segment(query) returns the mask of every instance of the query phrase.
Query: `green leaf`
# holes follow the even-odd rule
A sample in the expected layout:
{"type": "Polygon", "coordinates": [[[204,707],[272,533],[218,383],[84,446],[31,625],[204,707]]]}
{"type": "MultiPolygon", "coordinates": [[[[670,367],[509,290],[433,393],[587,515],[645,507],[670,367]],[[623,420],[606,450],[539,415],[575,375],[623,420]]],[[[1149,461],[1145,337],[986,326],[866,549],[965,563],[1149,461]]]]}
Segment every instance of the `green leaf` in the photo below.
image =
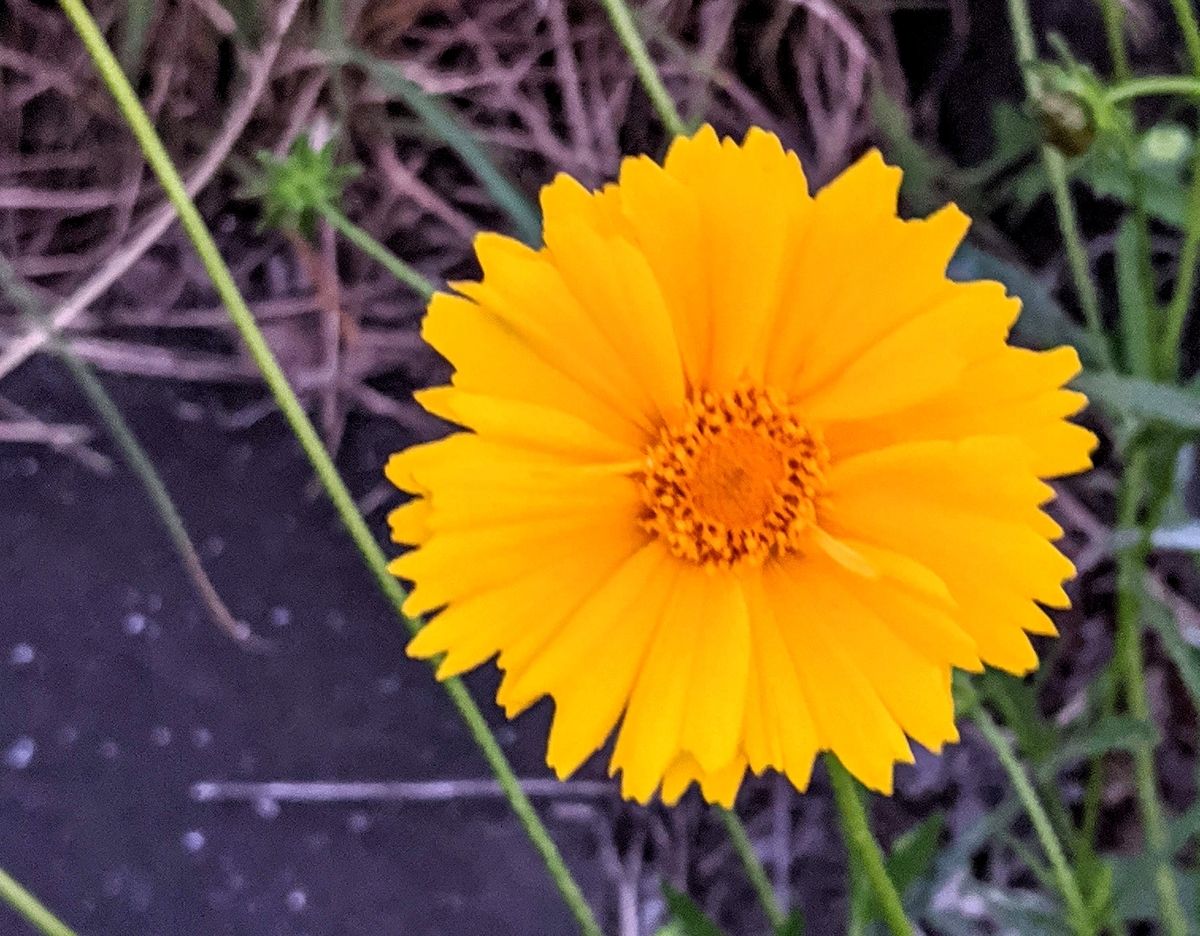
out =
{"type": "MultiPolygon", "coordinates": [[[[1133,190],[1128,169],[1114,153],[1097,151],[1090,154],[1073,167],[1075,176],[1090,187],[1097,195],[1118,200],[1129,206],[1133,200],[1133,190]]],[[[1142,170],[1140,174],[1144,193],[1146,211],[1151,217],[1179,229],[1185,228],[1186,187],[1182,181],[1162,173],[1142,170]]]]}
{"type": "Polygon", "coordinates": [[[1029,272],[965,242],[955,254],[948,268],[950,278],[961,281],[984,279],[996,280],[1004,285],[1010,294],[1022,300],[1022,309],[1014,330],[1014,337],[1019,344],[1038,349],[1046,349],[1066,344],[1074,346],[1085,365],[1098,365],[1102,358],[1092,339],[1055,300],[1046,286],[1029,272]]]}
{"type": "Polygon", "coordinates": [[[1142,421],[1158,421],[1180,429],[1192,431],[1200,430],[1200,394],[1174,386],[1116,374],[1091,372],[1079,375],[1072,382],[1072,386],[1088,395],[1094,403],[1099,403],[1120,415],[1142,421]]]}
{"type": "MultiPolygon", "coordinates": [[[[939,812],[931,815],[914,828],[908,830],[897,838],[885,863],[889,876],[902,898],[912,885],[930,871],[937,856],[940,837],[945,824],[944,815],[939,812]]],[[[872,898],[868,919],[883,919],[877,902],[872,898]]]]}
{"type": "Polygon", "coordinates": [[[1067,733],[1061,740],[1044,768],[1044,773],[1049,776],[1066,765],[1092,759],[1116,751],[1131,751],[1146,744],[1157,745],[1159,738],[1157,729],[1152,725],[1138,719],[1122,715],[1104,716],[1085,728],[1067,733]]]}
{"type": "Polygon", "coordinates": [[[664,880],[662,887],[667,906],[672,918],[672,923],[677,925],[678,936],[725,936],[722,930],[707,917],[701,909],[689,896],[675,889],[664,880]]]}
{"type": "MultiPolygon", "coordinates": [[[[1123,922],[1156,921],[1159,913],[1155,875],[1157,863],[1149,852],[1144,852],[1132,857],[1112,857],[1107,859],[1113,870],[1113,906],[1116,917],[1123,922]]],[[[1193,933],[1200,929],[1200,922],[1197,918],[1197,909],[1200,905],[1200,872],[1175,870],[1176,880],[1185,914],[1188,920],[1188,932],[1193,933]]]]}

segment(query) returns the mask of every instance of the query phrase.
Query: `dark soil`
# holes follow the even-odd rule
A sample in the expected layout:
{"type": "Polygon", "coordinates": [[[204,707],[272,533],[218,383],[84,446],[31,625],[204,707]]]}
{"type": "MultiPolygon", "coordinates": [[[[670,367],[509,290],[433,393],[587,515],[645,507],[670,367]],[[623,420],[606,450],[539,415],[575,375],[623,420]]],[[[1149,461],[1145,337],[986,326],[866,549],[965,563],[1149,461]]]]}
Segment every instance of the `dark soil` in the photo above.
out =
{"type": "MultiPolygon", "coordinates": [[[[0,449],[0,832],[6,868],[82,934],[97,936],[220,934],[406,934],[561,934],[574,925],[522,830],[498,800],[426,804],[194,803],[188,787],[200,780],[415,780],[486,777],[487,768],[427,666],[404,657],[404,636],[325,502],[305,496],[312,473],[278,415],[234,436],[212,424],[193,392],[180,420],[181,394],[164,382],[105,380],[161,471],[203,554],[214,582],[234,612],[277,647],[267,657],[243,652],[207,619],[137,481],[123,467],[104,479],[45,449],[0,449]]],[[[49,416],[84,411],[64,370],[38,360],[6,383],[6,392],[49,416]]],[[[522,776],[544,776],[545,706],[510,725],[488,701],[485,707],[522,776]]],[[[379,422],[353,433],[342,461],[357,492],[369,489],[389,451],[403,446],[397,431],[379,422]]],[[[589,832],[563,824],[554,830],[585,885],[598,882],[589,832]]],[[[0,908],[0,933],[24,933],[24,925],[0,908]]],[[[472,684],[481,701],[495,691],[486,672],[472,684]]]]}

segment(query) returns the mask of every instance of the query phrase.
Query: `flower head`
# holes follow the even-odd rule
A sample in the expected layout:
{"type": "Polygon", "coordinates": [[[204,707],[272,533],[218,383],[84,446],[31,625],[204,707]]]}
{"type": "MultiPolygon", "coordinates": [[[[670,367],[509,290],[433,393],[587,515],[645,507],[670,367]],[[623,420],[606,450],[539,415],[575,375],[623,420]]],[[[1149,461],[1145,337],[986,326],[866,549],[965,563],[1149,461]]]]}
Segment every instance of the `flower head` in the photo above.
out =
{"type": "Polygon", "coordinates": [[[631,798],[676,800],[693,780],[710,800],[730,804],[745,772],[776,768],[804,789],[817,751],[830,750],[867,786],[890,792],[894,763],[912,760],[909,738],[933,750],[955,739],[951,668],[1029,671],[1038,661],[1026,635],[1056,632],[1038,603],[1063,607],[1072,566],[1051,543],[1062,532],[1041,509],[1053,492],[1041,479],[1088,468],[1093,436],[1065,420],[1086,402],[1062,386],[1080,367],[1072,348],[1037,353],[1005,344],[1020,305],[995,282],[951,283],[944,271],[969,222],[953,205],[924,220],[902,221],[895,214],[900,173],[872,152],[812,197],[799,162],[770,134],[752,129],[741,146],[706,129],[674,143],[662,167],[645,157],[624,160],[618,182],[594,194],[561,175],[542,192],[546,247],[536,251],[499,235],[481,235],[476,243],[483,281],[460,283],[431,301],[423,334],[456,368],[452,384],[418,394],[426,409],[470,430],[393,456],[387,476],[415,498],[390,515],[395,540],[418,546],[393,562],[392,572],[416,583],[405,610],[436,614],[409,646],[415,657],[444,655],[438,675],[458,674],[496,656],[505,675],[497,698],[511,716],[548,694],[556,703],[547,759],[561,777],[571,773],[617,729],[610,766],[631,798]]]}

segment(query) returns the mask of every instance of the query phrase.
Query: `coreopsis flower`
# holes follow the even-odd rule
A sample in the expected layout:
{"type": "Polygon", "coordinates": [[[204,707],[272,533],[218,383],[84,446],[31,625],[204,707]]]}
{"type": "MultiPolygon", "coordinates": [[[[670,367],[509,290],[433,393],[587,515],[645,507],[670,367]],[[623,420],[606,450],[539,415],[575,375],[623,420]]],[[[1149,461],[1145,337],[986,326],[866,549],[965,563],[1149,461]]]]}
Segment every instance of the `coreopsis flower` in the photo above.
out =
{"type": "Polygon", "coordinates": [[[1062,386],[1081,366],[1072,348],[1037,353],[1005,344],[1020,305],[995,282],[951,283],[944,269],[970,222],[952,205],[923,220],[900,220],[895,206],[901,173],[872,151],[812,197],[798,159],[768,133],[752,129],[741,146],[707,128],[673,143],[662,167],[646,157],[625,159],[617,182],[594,194],[562,174],[542,191],[545,247],[536,250],[494,233],[476,239],[483,281],[457,283],[431,301],[422,334],[455,368],[452,384],[417,394],[424,408],[469,430],[392,456],[386,475],[414,498],[389,517],[395,540],[417,546],[393,562],[393,573],[416,584],[404,609],[434,616],[408,647],[417,658],[442,655],[439,677],[462,673],[495,656],[504,675],[497,699],[511,717],[547,694],[556,705],[546,758],[560,777],[572,773],[616,731],[610,767],[628,798],[676,800],[694,780],[708,799],[730,805],[746,771],[775,768],[804,790],[817,752],[831,750],[864,785],[890,793],[894,763],[911,760],[910,739],[934,751],[957,738],[951,692],[952,667],[978,671],[984,663],[1022,674],[1038,663],[1027,635],[1056,633],[1041,605],[1065,608],[1072,565],[1052,544],[1062,531],[1042,510],[1053,491],[1042,479],[1087,469],[1094,436],[1066,420],[1086,399],[1062,386]]]}

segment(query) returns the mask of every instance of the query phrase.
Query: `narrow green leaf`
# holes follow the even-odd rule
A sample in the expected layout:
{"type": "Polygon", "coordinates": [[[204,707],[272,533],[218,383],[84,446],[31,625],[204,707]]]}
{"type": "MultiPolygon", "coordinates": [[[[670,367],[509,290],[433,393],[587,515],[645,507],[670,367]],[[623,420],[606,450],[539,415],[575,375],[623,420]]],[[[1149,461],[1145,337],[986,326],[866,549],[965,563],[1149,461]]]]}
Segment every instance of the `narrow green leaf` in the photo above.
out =
{"type": "Polygon", "coordinates": [[[1146,292],[1141,281],[1139,236],[1133,217],[1126,217],[1120,226],[1115,244],[1116,273],[1120,314],[1119,319],[1126,364],[1131,373],[1150,376],[1154,370],[1153,352],[1150,340],[1150,312],[1146,305],[1146,292]]]}
{"type": "Polygon", "coordinates": [[[1047,762],[1043,772],[1049,775],[1070,764],[1099,757],[1114,751],[1131,751],[1145,744],[1157,745],[1159,737],[1155,727],[1141,720],[1123,715],[1104,716],[1085,728],[1067,733],[1059,742],[1054,752],[1047,762]]]}
{"type": "MultiPolygon", "coordinates": [[[[1159,918],[1158,901],[1155,880],[1157,865],[1153,855],[1145,851],[1133,857],[1114,857],[1107,859],[1113,868],[1113,904],[1116,917],[1122,922],[1155,921],[1159,918]]],[[[1197,918],[1197,910],[1200,906],[1200,872],[1175,870],[1177,885],[1188,920],[1188,933],[1195,933],[1200,927],[1200,922],[1197,918]]]]}
{"type": "Polygon", "coordinates": [[[664,881],[661,887],[673,922],[677,924],[679,936],[725,936],[722,930],[708,918],[697,904],[688,896],[664,881]]]}
{"type": "Polygon", "coordinates": [[[1144,421],[1157,421],[1185,430],[1200,430],[1200,394],[1174,386],[1116,374],[1090,372],[1079,375],[1072,382],[1072,386],[1088,395],[1093,402],[1102,404],[1121,415],[1144,421]]]}
{"type": "Polygon", "coordinates": [[[400,100],[420,118],[428,128],[444,141],[475,174],[487,189],[499,207],[509,215],[523,240],[531,244],[539,244],[541,237],[540,215],[530,202],[496,166],[473,135],[465,129],[443,104],[406,77],[392,65],[358,48],[350,48],[345,51],[350,61],[364,69],[382,90],[400,100]]]}
{"type": "Polygon", "coordinates": [[[931,815],[914,828],[908,830],[897,838],[886,861],[887,870],[899,893],[903,895],[908,888],[930,870],[937,855],[940,837],[945,824],[944,814],[938,812],[931,815]]]}

